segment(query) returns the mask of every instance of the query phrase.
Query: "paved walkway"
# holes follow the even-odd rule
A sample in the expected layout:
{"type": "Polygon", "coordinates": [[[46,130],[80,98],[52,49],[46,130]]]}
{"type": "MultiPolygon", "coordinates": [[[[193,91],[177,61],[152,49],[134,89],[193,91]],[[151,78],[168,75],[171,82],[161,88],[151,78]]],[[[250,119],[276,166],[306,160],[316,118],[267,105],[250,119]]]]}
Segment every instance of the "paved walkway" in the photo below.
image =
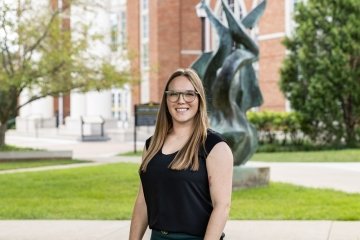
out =
{"type": "MultiPolygon", "coordinates": [[[[360,240],[360,222],[322,221],[229,221],[225,230],[227,235],[226,239],[255,240],[265,239],[270,240],[360,240]]],[[[116,240],[128,238],[129,221],[50,221],[46,220],[32,221],[25,220],[11,221],[0,221],[0,240],[82,240],[116,240]]],[[[329,188],[352,193],[360,193],[360,163],[272,163],[251,162],[247,164],[258,166],[270,166],[271,172],[271,181],[286,182],[311,187],[329,188]]],[[[115,162],[139,162],[141,158],[120,157],[114,156],[120,152],[132,151],[133,143],[126,143],[113,141],[103,142],[90,142],[84,143],[69,139],[24,137],[10,134],[7,138],[7,144],[52,150],[72,150],[75,158],[92,160],[94,163],[84,164],[77,164],[62,166],[55,166],[27,169],[1,171],[3,175],[23,171],[43,171],[51,169],[58,169],[90,166],[115,162]]],[[[142,149],[143,142],[139,142],[137,148],[142,149]]],[[[148,231],[144,239],[150,239],[148,231]]]]}
{"type": "Polygon", "coordinates": [[[250,160],[249,165],[260,166],[270,166],[270,175],[271,181],[280,182],[284,182],[308,187],[321,188],[328,188],[351,193],[360,193],[360,162],[348,163],[271,163],[251,162],[250,160]]]}
{"type": "MultiPolygon", "coordinates": [[[[326,240],[360,240],[360,222],[321,221],[229,221],[225,227],[226,239],[231,240],[326,240]]],[[[67,221],[61,220],[57,221],[51,220],[41,220],[37,221],[27,220],[22,221],[0,221],[0,240],[124,240],[128,239],[128,235],[130,223],[129,221],[67,221]]],[[[143,239],[148,240],[151,232],[147,231],[143,239]]]]}

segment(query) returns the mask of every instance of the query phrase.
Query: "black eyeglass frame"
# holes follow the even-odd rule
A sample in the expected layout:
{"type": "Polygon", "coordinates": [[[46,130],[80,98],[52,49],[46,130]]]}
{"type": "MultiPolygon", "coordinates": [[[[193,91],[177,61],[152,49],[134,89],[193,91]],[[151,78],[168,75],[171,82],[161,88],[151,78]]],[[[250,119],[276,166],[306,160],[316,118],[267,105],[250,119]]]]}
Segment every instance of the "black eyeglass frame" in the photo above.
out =
{"type": "Polygon", "coordinates": [[[168,90],[164,92],[164,93],[169,101],[173,103],[175,103],[179,101],[180,97],[181,94],[183,98],[186,103],[190,103],[194,101],[197,95],[199,95],[199,93],[197,91],[193,90],[189,90],[181,92],[179,91],[168,90]],[[187,93],[193,93],[194,95],[194,99],[190,101],[187,101],[185,96],[186,96],[187,93]],[[169,94],[176,94],[178,95],[176,100],[175,101],[171,101],[169,97],[170,97],[169,94]]]}

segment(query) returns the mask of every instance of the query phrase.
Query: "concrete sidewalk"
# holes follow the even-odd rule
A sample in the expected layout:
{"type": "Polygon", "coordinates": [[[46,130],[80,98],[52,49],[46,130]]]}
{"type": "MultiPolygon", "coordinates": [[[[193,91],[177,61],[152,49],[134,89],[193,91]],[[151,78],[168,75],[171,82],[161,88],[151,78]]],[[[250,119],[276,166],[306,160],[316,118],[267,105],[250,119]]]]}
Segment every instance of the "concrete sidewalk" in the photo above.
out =
{"type": "MultiPolygon", "coordinates": [[[[226,239],[233,240],[328,240],[360,240],[360,222],[321,221],[228,221],[225,229],[226,239]]],[[[128,239],[128,235],[130,223],[129,221],[51,221],[41,221],[24,220],[20,221],[0,221],[0,240],[124,240],[128,239]]],[[[144,240],[149,239],[150,231],[148,230],[145,235],[144,240]]]]}
{"type": "Polygon", "coordinates": [[[314,163],[316,162],[303,163],[297,162],[288,163],[272,162],[274,163],[266,162],[254,162],[250,161],[247,165],[254,166],[266,166],[270,167],[270,180],[274,182],[282,182],[314,188],[327,188],[350,193],[360,193],[360,162],[336,163],[328,162],[314,163]]]}

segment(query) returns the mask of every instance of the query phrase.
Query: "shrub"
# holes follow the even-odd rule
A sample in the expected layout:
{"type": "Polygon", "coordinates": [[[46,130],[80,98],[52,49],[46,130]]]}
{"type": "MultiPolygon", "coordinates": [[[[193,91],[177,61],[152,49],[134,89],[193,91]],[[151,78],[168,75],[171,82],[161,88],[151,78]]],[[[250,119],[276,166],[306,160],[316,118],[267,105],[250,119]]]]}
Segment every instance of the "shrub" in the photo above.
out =
{"type": "Polygon", "coordinates": [[[300,115],[294,112],[287,113],[285,112],[274,112],[264,111],[262,112],[248,112],[247,116],[249,120],[259,132],[259,142],[262,144],[266,143],[268,144],[281,143],[282,145],[289,144],[299,144],[303,143],[303,136],[300,131],[301,127],[301,122],[300,115]]]}

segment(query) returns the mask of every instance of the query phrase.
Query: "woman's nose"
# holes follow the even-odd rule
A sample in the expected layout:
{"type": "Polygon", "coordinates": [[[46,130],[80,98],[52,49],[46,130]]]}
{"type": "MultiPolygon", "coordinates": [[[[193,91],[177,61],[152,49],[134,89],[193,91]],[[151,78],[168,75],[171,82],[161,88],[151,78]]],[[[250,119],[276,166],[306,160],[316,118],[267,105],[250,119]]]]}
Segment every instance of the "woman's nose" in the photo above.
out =
{"type": "Polygon", "coordinates": [[[184,98],[184,94],[180,93],[182,94],[179,94],[178,103],[185,103],[186,102],[184,98]]]}

